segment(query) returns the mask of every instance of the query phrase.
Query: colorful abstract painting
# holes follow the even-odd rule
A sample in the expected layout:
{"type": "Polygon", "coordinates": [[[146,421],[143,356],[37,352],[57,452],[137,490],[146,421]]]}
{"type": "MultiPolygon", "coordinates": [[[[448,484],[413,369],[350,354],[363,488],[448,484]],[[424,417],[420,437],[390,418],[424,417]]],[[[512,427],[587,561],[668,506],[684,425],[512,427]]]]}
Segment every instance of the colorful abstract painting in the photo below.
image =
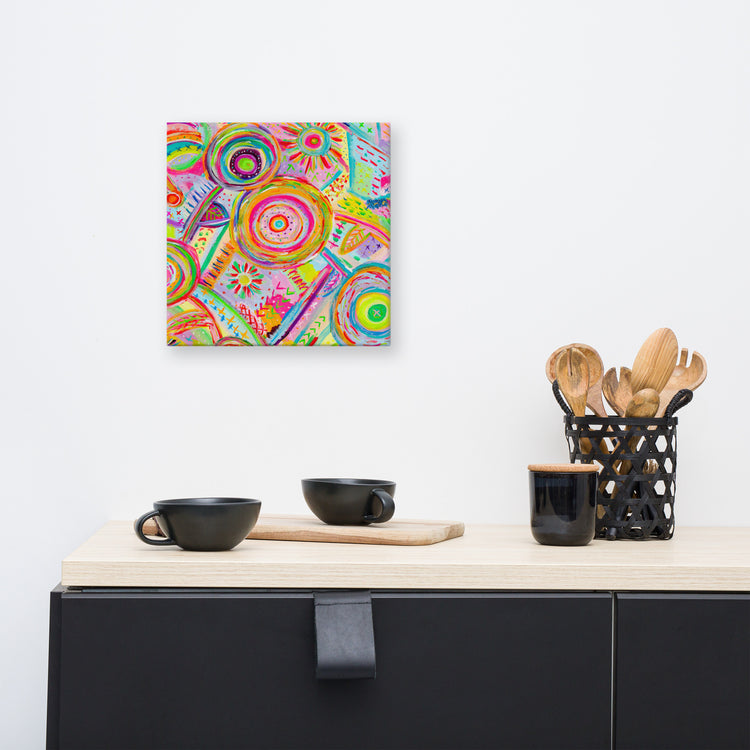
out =
{"type": "Polygon", "coordinates": [[[167,125],[167,344],[172,345],[264,346],[289,345],[388,345],[390,341],[390,127],[386,123],[174,123],[167,125]]]}

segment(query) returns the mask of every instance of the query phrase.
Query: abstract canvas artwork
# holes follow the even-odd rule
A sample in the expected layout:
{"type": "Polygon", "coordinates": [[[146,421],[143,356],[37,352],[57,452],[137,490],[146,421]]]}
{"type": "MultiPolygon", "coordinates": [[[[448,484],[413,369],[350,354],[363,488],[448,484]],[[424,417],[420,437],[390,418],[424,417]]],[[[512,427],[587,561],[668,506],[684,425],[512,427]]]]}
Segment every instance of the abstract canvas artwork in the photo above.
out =
{"type": "Polygon", "coordinates": [[[299,345],[388,345],[390,341],[390,129],[387,123],[202,123],[174,122],[167,125],[167,344],[172,345],[260,346],[299,345]]]}

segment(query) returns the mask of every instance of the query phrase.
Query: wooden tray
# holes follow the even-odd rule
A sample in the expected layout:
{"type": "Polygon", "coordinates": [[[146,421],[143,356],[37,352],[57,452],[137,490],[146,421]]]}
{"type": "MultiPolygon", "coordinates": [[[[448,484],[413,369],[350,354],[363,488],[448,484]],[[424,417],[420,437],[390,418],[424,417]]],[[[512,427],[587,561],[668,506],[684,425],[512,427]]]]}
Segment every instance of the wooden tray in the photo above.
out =
{"type": "MultiPolygon", "coordinates": [[[[460,536],[465,532],[463,522],[405,520],[391,521],[384,524],[377,524],[357,526],[338,526],[328,525],[311,516],[275,515],[261,514],[257,523],[247,538],[256,539],[372,544],[401,545],[429,545],[460,536]]],[[[150,518],[144,525],[143,532],[148,535],[160,534],[156,522],[150,518]]]]}

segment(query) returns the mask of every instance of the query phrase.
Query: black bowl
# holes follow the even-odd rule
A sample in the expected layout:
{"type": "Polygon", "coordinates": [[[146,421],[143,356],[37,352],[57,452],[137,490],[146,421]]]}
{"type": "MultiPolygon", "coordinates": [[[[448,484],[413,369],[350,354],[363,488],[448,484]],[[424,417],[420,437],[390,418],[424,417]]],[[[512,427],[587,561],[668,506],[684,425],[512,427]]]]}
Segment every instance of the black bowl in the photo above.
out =
{"type": "Polygon", "coordinates": [[[395,492],[396,483],[384,480],[337,478],[302,479],[303,496],[309,508],[318,518],[326,523],[336,525],[362,525],[385,522],[392,517],[395,507],[392,499],[395,492]]]}
{"type": "Polygon", "coordinates": [[[162,500],[154,503],[154,510],[139,518],[135,525],[135,531],[142,540],[149,544],[162,545],[175,544],[186,550],[209,551],[229,550],[236,546],[243,540],[256,524],[261,508],[261,501],[256,499],[238,498],[211,498],[190,498],[162,500]],[[150,517],[155,517],[157,523],[167,538],[163,540],[155,540],[145,537],[142,532],[143,523],[150,517]]]}

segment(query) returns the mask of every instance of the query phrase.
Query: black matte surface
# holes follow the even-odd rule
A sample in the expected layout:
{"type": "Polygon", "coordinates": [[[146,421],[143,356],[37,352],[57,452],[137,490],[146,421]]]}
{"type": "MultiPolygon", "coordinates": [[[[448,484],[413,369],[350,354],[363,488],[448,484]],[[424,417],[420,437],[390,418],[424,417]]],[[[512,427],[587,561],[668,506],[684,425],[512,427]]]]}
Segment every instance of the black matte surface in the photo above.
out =
{"type": "Polygon", "coordinates": [[[155,510],[142,515],[134,524],[135,534],[145,543],[158,546],[176,544],[185,550],[202,551],[221,551],[230,550],[242,542],[256,524],[261,508],[261,500],[246,498],[202,497],[158,501],[153,504],[155,510]],[[153,516],[167,539],[151,539],[142,534],[143,523],[153,516]]]}
{"type": "Polygon", "coordinates": [[[618,594],[616,734],[616,750],[750,750],[750,595],[691,594],[618,594]]]}
{"type": "Polygon", "coordinates": [[[371,595],[369,591],[326,591],[314,593],[316,648],[316,675],[318,679],[374,679],[376,675],[376,662],[371,595]]]}
{"type": "Polygon", "coordinates": [[[308,507],[320,520],[333,525],[366,525],[373,522],[383,523],[391,519],[395,511],[394,495],[396,487],[395,483],[381,480],[337,478],[315,478],[301,480],[303,495],[308,507]]]}
{"type": "Polygon", "coordinates": [[[146,748],[165,750],[278,749],[377,750],[505,749],[604,750],[610,746],[610,669],[611,603],[609,594],[397,593],[373,592],[373,612],[378,671],[376,680],[316,680],[312,592],[125,592],[65,593],[62,598],[60,733],[62,750],[136,750],[146,748]]]}
{"type": "Polygon", "coordinates": [[[50,593],[50,617],[48,655],[48,688],[47,711],[46,744],[48,750],[57,750],[58,746],[59,724],[60,670],[61,612],[61,599],[63,588],[58,586],[50,593]]]}

